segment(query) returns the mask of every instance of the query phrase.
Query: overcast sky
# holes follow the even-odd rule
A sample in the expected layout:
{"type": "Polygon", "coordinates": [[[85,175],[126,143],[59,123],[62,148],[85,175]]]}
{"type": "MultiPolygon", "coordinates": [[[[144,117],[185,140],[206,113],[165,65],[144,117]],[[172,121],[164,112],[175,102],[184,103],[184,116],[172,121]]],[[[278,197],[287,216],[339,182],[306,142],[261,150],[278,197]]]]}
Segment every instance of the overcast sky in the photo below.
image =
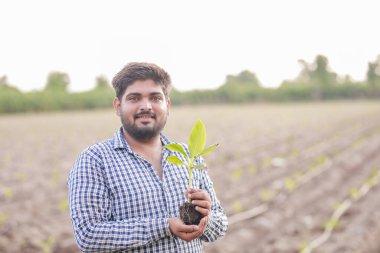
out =
{"type": "Polygon", "coordinates": [[[379,12],[380,8],[380,0],[250,0],[212,1],[202,0],[183,1],[155,0],[147,1],[109,0],[105,1],[95,0],[0,0],[0,76],[7,75],[9,83],[13,84],[25,91],[44,88],[49,71],[62,71],[68,73],[71,81],[70,89],[74,91],[86,90],[95,87],[95,76],[104,75],[109,80],[127,63],[133,61],[144,61],[153,62],[165,68],[171,76],[175,87],[181,90],[187,90],[197,88],[215,88],[222,85],[227,74],[236,74],[244,70],[249,70],[255,73],[264,86],[273,87],[278,86],[282,80],[295,78],[300,71],[299,58],[311,63],[317,54],[322,54],[328,57],[332,70],[341,75],[349,74],[356,80],[364,80],[368,61],[374,61],[380,52],[379,12]]]}

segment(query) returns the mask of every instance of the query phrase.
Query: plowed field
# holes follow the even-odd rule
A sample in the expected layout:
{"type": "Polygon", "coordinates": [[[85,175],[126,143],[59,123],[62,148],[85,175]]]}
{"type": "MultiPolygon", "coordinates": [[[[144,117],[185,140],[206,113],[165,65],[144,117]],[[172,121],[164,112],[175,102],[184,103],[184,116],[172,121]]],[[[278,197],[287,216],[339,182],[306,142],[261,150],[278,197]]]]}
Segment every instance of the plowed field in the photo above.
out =
{"type": "MultiPolygon", "coordinates": [[[[230,225],[226,236],[214,243],[205,245],[205,252],[232,252],[287,253],[300,252],[331,253],[335,252],[374,253],[380,252],[380,186],[379,182],[380,159],[380,102],[361,102],[312,103],[298,104],[177,107],[171,108],[168,124],[164,132],[172,140],[187,142],[188,134],[198,117],[204,121],[208,135],[207,143],[221,143],[217,150],[205,157],[216,192],[229,218],[230,225]]],[[[79,252],[73,239],[67,206],[67,175],[75,159],[84,148],[98,141],[110,138],[119,126],[119,118],[111,111],[95,111],[7,115],[0,116],[0,252],[8,253],[23,252],[60,252],[70,253],[79,252]]]]}

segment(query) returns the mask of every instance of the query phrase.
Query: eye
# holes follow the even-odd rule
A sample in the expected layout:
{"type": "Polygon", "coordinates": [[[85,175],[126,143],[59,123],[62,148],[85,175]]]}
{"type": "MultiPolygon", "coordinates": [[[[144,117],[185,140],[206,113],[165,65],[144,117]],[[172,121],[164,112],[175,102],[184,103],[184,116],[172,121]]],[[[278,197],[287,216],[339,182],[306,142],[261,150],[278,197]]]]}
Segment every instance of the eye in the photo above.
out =
{"type": "Polygon", "coordinates": [[[151,100],[157,102],[162,101],[163,100],[162,96],[158,95],[154,95],[156,96],[152,96],[151,100]]]}
{"type": "Polygon", "coordinates": [[[139,98],[136,96],[128,96],[127,99],[127,101],[134,102],[138,101],[139,98]]]}

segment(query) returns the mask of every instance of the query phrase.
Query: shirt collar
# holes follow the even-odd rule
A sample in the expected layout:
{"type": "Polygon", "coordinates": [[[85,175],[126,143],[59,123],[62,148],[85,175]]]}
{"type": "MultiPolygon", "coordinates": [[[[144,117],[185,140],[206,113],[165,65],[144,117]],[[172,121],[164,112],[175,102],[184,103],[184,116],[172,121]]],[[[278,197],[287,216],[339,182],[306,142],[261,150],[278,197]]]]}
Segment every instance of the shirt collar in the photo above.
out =
{"type": "MultiPolygon", "coordinates": [[[[133,153],[132,149],[131,148],[124,137],[123,130],[123,129],[121,126],[115,133],[113,139],[113,148],[116,149],[126,149],[129,153],[133,153]]],[[[160,134],[160,138],[163,145],[164,146],[168,144],[172,143],[168,138],[161,133],[160,134]]]]}

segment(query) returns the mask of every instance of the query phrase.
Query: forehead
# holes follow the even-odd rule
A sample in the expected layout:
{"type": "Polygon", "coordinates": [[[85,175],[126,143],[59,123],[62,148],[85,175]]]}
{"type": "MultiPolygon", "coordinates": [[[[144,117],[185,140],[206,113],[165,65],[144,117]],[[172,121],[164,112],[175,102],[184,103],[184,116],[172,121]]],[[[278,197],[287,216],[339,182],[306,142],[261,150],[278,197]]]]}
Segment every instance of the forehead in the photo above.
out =
{"type": "Polygon", "coordinates": [[[131,93],[147,94],[154,93],[159,93],[164,94],[164,93],[161,86],[153,81],[154,80],[147,79],[149,80],[137,80],[126,88],[125,95],[127,95],[131,93]]]}

